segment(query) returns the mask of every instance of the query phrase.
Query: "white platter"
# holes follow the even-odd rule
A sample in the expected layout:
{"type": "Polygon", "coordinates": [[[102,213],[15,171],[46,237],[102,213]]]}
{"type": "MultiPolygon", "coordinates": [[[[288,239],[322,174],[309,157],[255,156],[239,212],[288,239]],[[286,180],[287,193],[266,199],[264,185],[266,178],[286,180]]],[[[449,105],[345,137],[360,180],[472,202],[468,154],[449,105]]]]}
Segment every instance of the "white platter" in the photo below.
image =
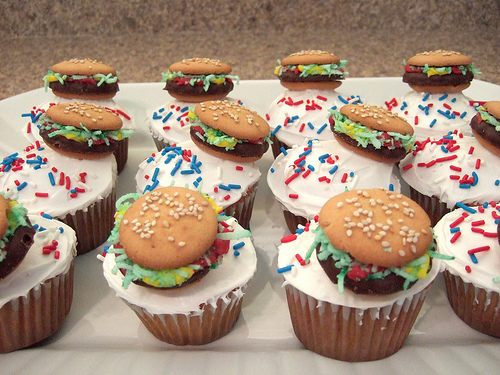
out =
{"type": "MultiPolygon", "coordinates": [[[[235,327],[226,337],[203,347],[176,347],[159,341],[150,334],[135,315],[108,287],[102,273],[101,263],[96,257],[101,251],[101,247],[76,259],[74,300],[71,312],[60,330],[49,339],[34,347],[0,356],[0,374],[85,374],[174,373],[208,374],[223,373],[248,374],[387,374],[449,374],[496,374],[500,366],[500,341],[472,330],[455,316],[447,300],[442,279],[438,278],[427,298],[425,312],[418,321],[402,349],[393,356],[383,360],[367,363],[344,363],[319,356],[303,348],[294,335],[289,318],[284,291],[281,287],[282,278],[276,271],[276,247],[282,237],[288,233],[279,205],[274,200],[264,178],[273,158],[270,151],[259,163],[263,176],[259,186],[251,226],[258,257],[258,270],[245,297],[242,313],[235,327]]],[[[156,150],[144,120],[154,108],[170,100],[161,83],[122,84],[115,100],[131,111],[137,129],[130,141],[129,160],[118,181],[118,196],[134,191],[134,178],[138,164],[156,150]]],[[[28,145],[21,130],[28,120],[21,115],[50,98],[52,94],[39,89],[0,101],[0,157],[4,157],[28,145]]],[[[408,86],[402,83],[400,78],[348,78],[339,89],[339,93],[359,94],[369,103],[383,105],[384,101],[408,92],[408,86]]],[[[264,115],[269,104],[283,89],[277,81],[243,81],[231,92],[231,97],[241,99],[244,105],[264,115]]],[[[465,94],[476,101],[500,100],[500,87],[483,81],[475,80],[465,94]]]]}

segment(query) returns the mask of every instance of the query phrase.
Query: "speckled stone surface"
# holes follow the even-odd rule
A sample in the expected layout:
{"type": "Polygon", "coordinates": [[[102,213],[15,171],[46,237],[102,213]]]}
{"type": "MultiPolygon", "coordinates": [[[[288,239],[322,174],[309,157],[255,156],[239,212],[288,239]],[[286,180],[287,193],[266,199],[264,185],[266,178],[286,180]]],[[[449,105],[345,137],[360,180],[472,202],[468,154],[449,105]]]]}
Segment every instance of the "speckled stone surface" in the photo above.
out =
{"type": "Polygon", "coordinates": [[[92,2],[39,0],[35,2],[24,2],[5,0],[0,3],[0,59],[1,99],[43,86],[42,78],[53,64],[67,59],[90,57],[112,65],[120,72],[120,82],[158,82],[171,63],[187,57],[205,57],[218,58],[232,65],[234,73],[242,79],[276,79],[273,73],[277,60],[302,49],[321,49],[333,52],[343,59],[347,59],[350,77],[388,76],[402,76],[404,60],[419,52],[441,48],[455,50],[471,56],[476,67],[483,71],[480,79],[500,85],[500,74],[498,52],[500,45],[500,29],[498,19],[500,12],[500,1],[486,0],[479,4],[468,1],[437,1],[395,0],[364,2],[312,0],[305,2],[239,1],[213,1],[209,3],[199,0],[171,1],[100,1],[92,2]]]}

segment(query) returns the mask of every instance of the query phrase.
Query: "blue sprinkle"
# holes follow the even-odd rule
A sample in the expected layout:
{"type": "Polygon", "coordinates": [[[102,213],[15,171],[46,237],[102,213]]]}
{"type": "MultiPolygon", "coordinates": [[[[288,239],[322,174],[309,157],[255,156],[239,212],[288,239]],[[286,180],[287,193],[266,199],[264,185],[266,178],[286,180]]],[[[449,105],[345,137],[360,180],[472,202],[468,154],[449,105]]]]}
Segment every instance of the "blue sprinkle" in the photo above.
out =
{"type": "Polygon", "coordinates": [[[325,159],[326,159],[330,156],[327,152],[326,154],[324,154],[319,157],[318,156],[318,160],[322,163],[325,163],[325,159]]]}
{"type": "Polygon", "coordinates": [[[154,112],[153,114],[153,118],[154,120],[158,120],[162,118],[162,116],[157,114],[157,112],[154,112]]]}
{"type": "Polygon", "coordinates": [[[406,101],[403,101],[402,105],[400,109],[400,110],[404,110],[408,105],[406,101]]]}
{"type": "Polygon", "coordinates": [[[299,118],[299,117],[300,116],[296,115],[290,118],[290,122],[293,122],[299,118]]]}
{"type": "Polygon", "coordinates": [[[445,100],[448,96],[448,94],[445,94],[438,99],[440,101],[445,100]]]}
{"type": "Polygon", "coordinates": [[[230,191],[231,189],[230,187],[222,184],[221,185],[220,183],[219,188],[226,191],[230,191]]]}
{"type": "Polygon", "coordinates": [[[237,184],[228,184],[229,188],[232,189],[241,189],[241,185],[237,184]]]}
{"type": "Polygon", "coordinates": [[[182,159],[179,159],[176,163],[170,174],[172,175],[170,176],[174,176],[178,169],[179,169],[182,162],[182,159]]]}
{"type": "Polygon", "coordinates": [[[271,135],[275,135],[280,129],[280,128],[283,126],[279,125],[271,132],[271,135]]]}
{"type": "Polygon", "coordinates": [[[350,172],[349,175],[350,177],[354,177],[354,172],[350,172]]]}
{"type": "Polygon", "coordinates": [[[484,202],[482,207],[485,209],[488,207],[489,203],[488,202],[484,202]]]}
{"type": "Polygon", "coordinates": [[[240,249],[241,248],[246,244],[244,243],[246,242],[242,241],[238,243],[234,245],[233,244],[233,249],[236,250],[240,249]]]}
{"type": "Polygon", "coordinates": [[[432,128],[435,124],[437,120],[435,119],[433,119],[430,124],[429,127],[432,128]]]}
{"type": "Polygon", "coordinates": [[[393,184],[389,184],[389,191],[394,191],[394,185],[393,184]]]}
{"type": "Polygon", "coordinates": [[[77,190],[76,189],[72,189],[71,188],[70,193],[75,194],[73,193],[77,193],[77,190]]]}
{"type": "Polygon", "coordinates": [[[157,180],[158,175],[160,170],[159,169],[157,166],[154,171],[153,175],[151,179],[153,181],[157,180]]]}
{"type": "Polygon", "coordinates": [[[456,206],[463,209],[464,210],[468,212],[473,214],[477,213],[477,210],[474,209],[460,202],[456,202],[456,206]]]}
{"type": "Polygon", "coordinates": [[[469,189],[471,186],[471,184],[459,184],[459,188],[465,189],[469,189]]]}
{"type": "Polygon", "coordinates": [[[437,112],[449,119],[452,119],[453,118],[452,115],[450,115],[449,111],[446,111],[446,112],[440,109],[438,109],[437,112]]]}
{"type": "Polygon", "coordinates": [[[295,231],[296,234],[300,234],[304,232],[304,229],[302,228],[297,228],[295,231]]]}
{"type": "Polygon", "coordinates": [[[331,110],[337,110],[338,107],[335,105],[331,107],[331,110]]]}
{"type": "Polygon", "coordinates": [[[60,233],[64,233],[64,228],[63,227],[59,227],[59,229],[60,233]]]}
{"type": "Polygon", "coordinates": [[[188,170],[184,170],[179,173],[182,175],[194,174],[196,172],[192,169],[188,170]]]}
{"type": "Polygon", "coordinates": [[[26,181],[22,183],[18,186],[17,185],[17,190],[19,191],[23,189],[27,186],[27,182],[26,181]]]}
{"type": "Polygon", "coordinates": [[[303,167],[306,161],[304,158],[298,165],[299,167],[303,167]]]}
{"type": "Polygon", "coordinates": [[[281,147],[280,150],[286,157],[287,153],[287,152],[285,148],[283,147],[281,147]]]}
{"type": "Polygon", "coordinates": [[[329,171],[329,172],[331,175],[335,173],[338,169],[339,168],[338,165],[336,165],[330,170],[329,171]]]}
{"type": "MultiPolygon", "coordinates": [[[[308,149],[299,155],[299,157],[306,156],[312,152],[312,149],[308,148],[310,149],[308,149]]],[[[311,147],[310,145],[309,147],[311,147]]]]}
{"type": "Polygon", "coordinates": [[[453,103],[455,103],[457,99],[456,98],[452,98],[451,101],[453,103]]]}
{"type": "Polygon", "coordinates": [[[289,265],[284,267],[278,268],[277,272],[280,273],[282,273],[290,271],[294,265],[289,265]]]}
{"type": "Polygon", "coordinates": [[[498,178],[495,182],[495,186],[499,186],[500,185],[500,181],[498,178]]]}
{"type": "Polygon", "coordinates": [[[475,186],[476,186],[478,182],[478,176],[476,172],[474,170],[472,173],[472,177],[474,178],[474,182],[470,185],[475,186]]]}
{"type": "Polygon", "coordinates": [[[41,216],[47,219],[52,219],[54,218],[50,215],[46,213],[42,213],[41,216]]]}
{"type": "Polygon", "coordinates": [[[309,170],[314,171],[315,171],[315,170],[314,166],[313,166],[309,164],[307,167],[309,170]]]}
{"type": "Polygon", "coordinates": [[[450,233],[455,233],[460,231],[460,227],[455,227],[450,229],[450,233]]]}
{"type": "Polygon", "coordinates": [[[319,134],[329,125],[326,123],[319,128],[321,129],[318,129],[317,134],[319,134]]]}
{"type": "Polygon", "coordinates": [[[338,99],[344,103],[344,104],[348,104],[350,102],[344,98],[340,95],[338,95],[338,99]]]}
{"type": "Polygon", "coordinates": [[[428,92],[422,99],[422,101],[426,101],[429,97],[430,95],[428,92]]]}
{"type": "Polygon", "coordinates": [[[314,128],[313,124],[310,122],[307,123],[307,124],[310,129],[313,130],[314,128]]]}
{"type": "Polygon", "coordinates": [[[442,144],[441,149],[444,153],[448,153],[450,151],[443,145],[442,144]]]}
{"type": "Polygon", "coordinates": [[[160,108],[158,112],[162,113],[163,111],[164,113],[165,109],[163,106],[161,109],[160,108]]]}
{"type": "Polygon", "coordinates": [[[270,168],[270,172],[273,173],[275,172],[275,169],[274,168],[270,168]]]}
{"type": "Polygon", "coordinates": [[[459,117],[462,119],[467,115],[467,113],[465,110],[459,117]]]}
{"type": "Polygon", "coordinates": [[[190,107],[186,106],[184,107],[179,111],[183,113],[186,112],[189,108],[190,107]]]}
{"type": "Polygon", "coordinates": [[[49,172],[48,174],[49,180],[52,186],[55,186],[55,180],[52,172],[49,172]]]}
{"type": "Polygon", "coordinates": [[[154,159],[152,156],[150,157],[146,160],[148,164],[149,163],[150,163],[154,161],[154,159]]]}
{"type": "Polygon", "coordinates": [[[165,123],[169,120],[168,119],[174,114],[171,112],[170,112],[163,118],[162,122],[165,123]]]}
{"type": "Polygon", "coordinates": [[[469,255],[471,259],[474,264],[478,264],[478,261],[475,255],[476,254],[469,254],[469,255]]]}
{"type": "Polygon", "coordinates": [[[235,250],[233,254],[236,256],[239,256],[240,254],[240,252],[236,250],[235,250]]]}

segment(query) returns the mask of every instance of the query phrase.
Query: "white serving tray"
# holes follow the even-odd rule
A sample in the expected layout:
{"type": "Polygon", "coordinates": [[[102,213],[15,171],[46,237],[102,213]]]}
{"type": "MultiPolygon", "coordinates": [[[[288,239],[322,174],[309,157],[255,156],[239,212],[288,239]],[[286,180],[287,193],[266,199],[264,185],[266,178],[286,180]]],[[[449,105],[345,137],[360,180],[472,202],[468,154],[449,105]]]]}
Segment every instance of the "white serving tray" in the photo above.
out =
{"type": "MultiPolygon", "coordinates": [[[[282,237],[288,233],[279,205],[275,202],[266,183],[266,173],[272,161],[271,150],[258,162],[263,175],[258,190],[251,227],[258,256],[258,270],[246,294],[241,315],[233,330],[226,336],[216,342],[200,347],[176,347],[159,341],[149,333],[132,311],[109,288],[102,274],[101,262],[96,258],[102,247],[77,258],[75,268],[75,289],[72,310],[60,330],[49,339],[36,346],[0,356],[0,374],[130,374],[139,373],[226,374],[371,374],[497,374],[500,367],[500,340],[474,331],[456,317],[447,301],[443,279],[439,277],[428,295],[424,311],[402,349],[387,359],[366,363],[346,363],[326,358],[306,350],[296,338],[291,327],[281,275],[276,272],[277,245],[282,237]]],[[[155,108],[171,99],[160,83],[121,84],[115,101],[131,111],[136,130],[130,141],[129,161],[119,177],[117,186],[118,196],[134,191],[136,170],[140,162],[156,150],[145,121],[155,108]]],[[[29,120],[21,115],[52,97],[51,93],[38,89],[0,101],[0,157],[6,156],[28,146],[21,130],[29,120]]],[[[341,94],[359,94],[368,103],[380,105],[393,97],[406,93],[410,89],[398,78],[348,78],[338,90],[341,94]]],[[[230,95],[234,98],[241,99],[246,107],[265,115],[268,105],[284,89],[277,80],[241,81],[230,95]]],[[[477,101],[500,100],[500,86],[475,79],[465,95],[477,101]]]]}

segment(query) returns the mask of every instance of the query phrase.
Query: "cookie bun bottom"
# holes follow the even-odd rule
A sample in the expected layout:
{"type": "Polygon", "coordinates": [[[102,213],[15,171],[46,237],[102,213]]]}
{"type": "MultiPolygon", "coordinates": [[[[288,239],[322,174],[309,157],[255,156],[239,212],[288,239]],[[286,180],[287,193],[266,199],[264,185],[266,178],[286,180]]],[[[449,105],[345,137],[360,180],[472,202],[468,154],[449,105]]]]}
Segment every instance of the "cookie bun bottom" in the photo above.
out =
{"type": "Polygon", "coordinates": [[[89,160],[93,160],[102,159],[112,154],[115,151],[111,151],[106,153],[87,153],[65,150],[61,150],[63,149],[58,148],[53,145],[47,143],[45,144],[53,150],[60,154],[74,159],[78,159],[80,160],[84,159],[89,160]]]}
{"type": "Polygon", "coordinates": [[[477,141],[486,149],[498,157],[500,157],[500,148],[487,140],[476,131],[473,129],[471,129],[472,133],[477,141]]]}
{"type": "Polygon", "coordinates": [[[388,164],[393,164],[398,162],[404,158],[394,157],[393,158],[382,155],[376,152],[372,152],[365,148],[355,146],[347,142],[341,137],[334,133],[336,140],[344,147],[360,155],[376,161],[388,164]]]}
{"type": "Polygon", "coordinates": [[[455,86],[439,86],[421,85],[409,84],[410,87],[414,90],[420,92],[428,93],[433,94],[459,93],[466,89],[470,86],[470,83],[465,83],[467,84],[463,84],[455,86]]]}
{"type": "Polygon", "coordinates": [[[227,97],[227,93],[209,94],[201,95],[195,94],[191,95],[187,94],[182,94],[171,92],[169,90],[169,95],[178,100],[181,101],[193,103],[197,103],[205,101],[217,100],[221,100],[227,97]]]}
{"type": "Polygon", "coordinates": [[[80,94],[64,92],[61,92],[53,89],[52,91],[54,95],[65,99],[86,100],[106,100],[114,98],[116,94],[116,92],[106,93],[100,94],[84,93],[80,94]]]}
{"type": "Polygon", "coordinates": [[[340,81],[322,81],[318,82],[308,81],[302,82],[292,81],[294,82],[280,80],[281,85],[290,90],[295,90],[295,91],[312,89],[321,90],[333,90],[339,87],[343,83],[340,81]]]}
{"type": "Polygon", "coordinates": [[[218,151],[211,147],[207,146],[204,142],[200,141],[198,137],[191,137],[192,141],[203,151],[209,154],[220,158],[226,160],[238,163],[245,163],[254,162],[262,158],[263,155],[249,156],[242,156],[229,153],[224,150],[226,149],[220,148],[224,151],[218,151]]]}

